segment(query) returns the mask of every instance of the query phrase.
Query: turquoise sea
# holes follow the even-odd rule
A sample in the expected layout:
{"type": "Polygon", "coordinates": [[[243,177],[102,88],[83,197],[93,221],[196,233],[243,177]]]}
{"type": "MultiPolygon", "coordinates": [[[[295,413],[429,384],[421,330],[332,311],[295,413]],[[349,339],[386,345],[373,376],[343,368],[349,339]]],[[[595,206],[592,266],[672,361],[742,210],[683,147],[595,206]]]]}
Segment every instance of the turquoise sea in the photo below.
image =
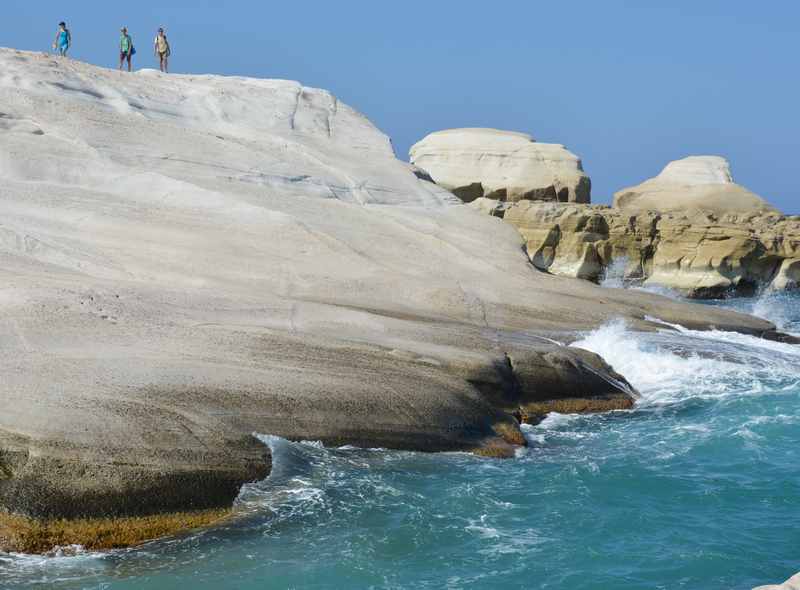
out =
{"type": "MultiPolygon", "coordinates": [[[[380,450],[328,449],[314,443],[291,443],[265,435],[262,440],[273,448],[276,466],[268,480],[246,488],[239,501],[248,515],[233,525],[120,552],[42,557],[0,555],[0,586],[6,588],[91,589],[137,589],[406,588],[519,588],[572,590],[659,589],[737,590],[785,580],[800,569],[800,348],[722,332],[665,331],[654,334],[634,334],[617,322],[586,335],[580,345],[601,353],[644,394],[634,411],[595,416],[550,416],[541,425],[525,430],[531,446],[512,461],[486,460],[462,454],[431,455],[380,450]]],[[[800,333],[800,296],[765,296],[720,303],[770,318],[787,331],[800,333]]]]}

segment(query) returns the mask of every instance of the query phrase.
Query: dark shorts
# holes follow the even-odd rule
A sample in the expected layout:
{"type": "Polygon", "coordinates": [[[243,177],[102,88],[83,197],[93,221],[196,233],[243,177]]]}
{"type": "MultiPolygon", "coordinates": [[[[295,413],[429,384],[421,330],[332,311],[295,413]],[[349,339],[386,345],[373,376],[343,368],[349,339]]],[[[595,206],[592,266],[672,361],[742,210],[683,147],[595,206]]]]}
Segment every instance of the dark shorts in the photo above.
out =
{"type": "Polygon", "coordinates": [[[130,51],[126,52],[120,52],[120,60],[126,60],[130,61],[132,56],[130,51]]]}

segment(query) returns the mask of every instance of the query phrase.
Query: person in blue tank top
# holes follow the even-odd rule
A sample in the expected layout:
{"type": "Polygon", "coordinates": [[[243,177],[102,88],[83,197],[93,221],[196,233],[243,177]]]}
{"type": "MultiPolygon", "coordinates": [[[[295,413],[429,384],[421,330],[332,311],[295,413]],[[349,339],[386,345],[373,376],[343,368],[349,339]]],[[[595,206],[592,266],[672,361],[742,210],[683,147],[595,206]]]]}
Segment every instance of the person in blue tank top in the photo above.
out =
{"type": "Polygon", "coordinates": [[[58,51],[59,55],[66,56],[71,44],[71,33],[67,28],[65,22],[59,22],[59,27],[53,45],[53,50],[58,51]]]}

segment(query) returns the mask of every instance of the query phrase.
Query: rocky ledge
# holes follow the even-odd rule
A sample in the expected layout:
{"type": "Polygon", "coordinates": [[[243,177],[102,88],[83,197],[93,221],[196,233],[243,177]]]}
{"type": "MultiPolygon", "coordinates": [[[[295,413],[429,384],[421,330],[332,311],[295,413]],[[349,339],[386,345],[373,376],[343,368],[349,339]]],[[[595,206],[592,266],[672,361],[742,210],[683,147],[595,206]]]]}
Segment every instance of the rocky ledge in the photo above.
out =
{"type": "Polygon", "coordinates": [[[800,218],[771,213],[734,213],[719,215],[705,211],[663,213],[655,211],[634,212],[610,207],[570,205],[563,206],[527,201],[509,205],[501,210],[493,203],[480,202],[475,205],[504,218],[519,230],[526,243],[526,251],[536,268],[559,275],[599,282],[609,277],[627,285],[655,285],[668,287],[694,298],[716,298],[731,295],[752,295],[761,289],[786,290],[800,287],[800,218]]]}
{"type": "Polygon", "coordinates": [[[611,276],[621,283],[665,286],[693,298],[714,298],[732,295],[750,295],[761,289],[785,290],[800,287],[800,217],[783,215],[761,197],[734,182],[729,163],[719,156],[692,156],[669,163],[658,176],[615,193],[613,207],[590,205],[589,182],[577,157],[557,146],[558,158],[541,156],[542,145],[519,133],[494,130],[453,130],[433,133],[412,148],[410,155],[419,175],[446,188],[480,212],[505,219],[521,233],[530,259],[536,268],[557,275],[598,282],[611,276]]]}
{"type": "Polygon", "coordinates": [[[775,335],[772,323],[732,312],[698,307],[649,294],[603,289],[589,283],[536,272],[525,257],[522,237],[508,224],[473,211],[444,189],[422,180],[394,156],[389,139],[361,115],[326,92],[289,81],[137,73],[131,76],[45,55],[0,49],[0,405],[0,549],[46,550],[48,544],[81,543],[98,547],[122,545],[225,517],[242,484],[268,475],[271,456],[253,433],[350,445],[428,451],[461,450],[506,457],[525,442],[519,426],[552,410],[589,411],[630,408],[636,395],[630,385],[597,355],[568,346],[579,334],[621,317],[634,329],[655,330],[653,318],[698,329],[714,327],[765,336],[775,335]]]}

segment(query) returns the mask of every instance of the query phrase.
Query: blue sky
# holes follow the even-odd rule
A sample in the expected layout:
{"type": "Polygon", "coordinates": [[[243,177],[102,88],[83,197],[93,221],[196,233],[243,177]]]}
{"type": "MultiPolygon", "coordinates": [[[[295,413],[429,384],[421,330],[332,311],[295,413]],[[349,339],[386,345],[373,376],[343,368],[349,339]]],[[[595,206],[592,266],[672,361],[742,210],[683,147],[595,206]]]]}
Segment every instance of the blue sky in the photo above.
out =
{"type": "Polygon", "coordinates": [[[735,179],[786,211],[800,214],[800,191],[795,171],[800,153],[800,3],[795,0],[669,0],[575,0],[568,2],[529,0],[453,0],[256,2],[195,0],[118,2],[96,1],[69,2],[4,0],[0,45],[47,51],[59,20],[67,20],[74,35],[74,57],[104,66],[115,66],[118,29],[125,23],[140,46],[137,67],[154,67],[149,48],[158,25],[166,25],[173,48],[173,71],[286,78],[328,89],[367,115],[393,139],[399,157],[405,158],[410,145],[431,131],[450,127],[481,126],[530,132],[540,141],[563,143],[582,157],[594,183],[593,200],[606,203],[613,192],[656,174],[667,161],[693,154],[721,154],[731,159],[735,179]]]}

